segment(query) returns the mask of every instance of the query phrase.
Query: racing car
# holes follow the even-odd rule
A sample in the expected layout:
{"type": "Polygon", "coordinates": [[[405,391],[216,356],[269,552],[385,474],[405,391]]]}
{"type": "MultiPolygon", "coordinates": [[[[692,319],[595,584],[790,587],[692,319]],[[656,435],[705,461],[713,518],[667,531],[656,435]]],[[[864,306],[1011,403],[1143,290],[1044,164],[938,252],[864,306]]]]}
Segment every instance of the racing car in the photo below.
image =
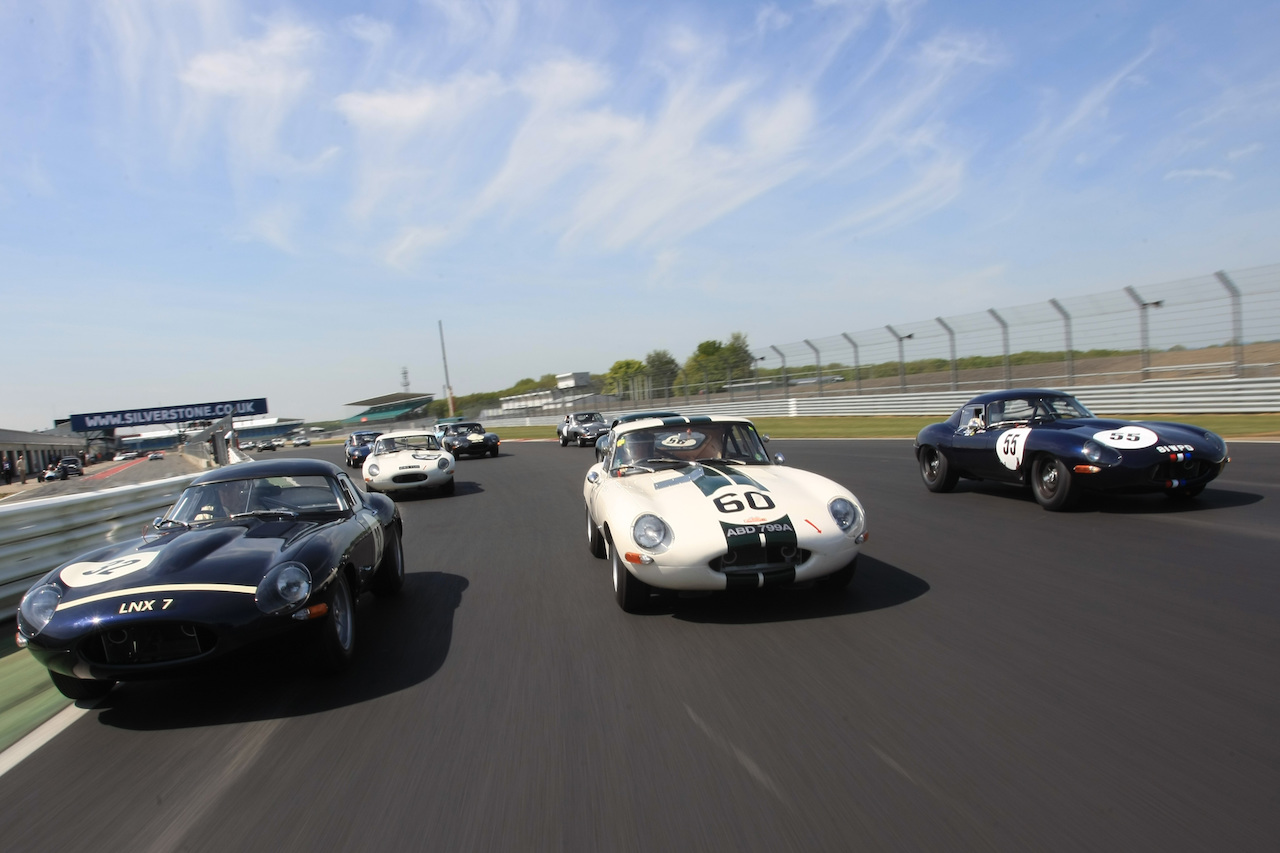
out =
{"type": "Polygon", "coordinates": [[[490,455],[497,458],[500,451],[500,440],[497,434],[486,431],[479,422],[454,422],[438,425],[437,432],[442,447],[456,458],[463,456],[481,456],[490,455]]]}
{"type": "Polygon", "coordinates": [[[361,468],[371,449],[372,442],[382,433],[376,430],[359,430],[351,433],[344,443],[344,452],[347,466],[355,468],[361,468]]]}
{"type": "Polygon", "coordinates": [[[1173,499],[1193,499],[1221,472],[1229,460],[1227,446],[1221,437],[1206,429],[1182,423],[1137,421],[1097,417],[1072,395],[1049,389],[1012,389],[977,395],[944,421],[923,428],[916,438],[914,448],[924,485],[932,492],[949,492],[963,478],[1028,485],[1037,502],[1048,511],[1070,509],[1084,491],[1130,493],[1164,493],[1173,499]]]}
{"type": "Polygon", "coordinates": [[[442,449],[437,437],[433,432],[421,430],[403,430],[384,433],[374,441],[371,452],[364,462],[362,471],[367,491],[390,493],[437,489],[441,494],[450,495],[455,491],[455,461],[453,456],[442,449]]]}
{"type": "Polygon", "coordinates": [[[860,502],[846,487],[814,473],[785,467],[780,455],[770,459],[752,421],[740,417],[698,416],[643,419],[614,426],[605,460],[589,468],[583,487],[588,548],[595,557],[610,559],[616,601],[625,612],[642,612],[655,598],[681,592],[771,587],[814,581],[824,590],[841,590],[852,581],[861,544],[868,538],[866,515],[860,502]]]}
{"type": "Polygon", "coordinates": [[[574,441],[581,448],[594,444],[600,436],[608,431],[609,426],[599,412],[575,412],[566,415],[564,419],[557,427],[557,433],[560,444],[563,447],[574,441]]]}
{"type": "Polygon", "coordinates": [[[400,515],[387,496],[364,494],[338,466],[318,459],[288,458],[244,463],[210,471],[195,478],[166,513],[156,519],[142,538],[93,550],[50,571],[30,588],[19,604],[17,642],[47,668],[55,687],[71,700],[99,698],[117,682],[184,675],[251,644],[300,632],[320,670],[338,671],[351,661],[355,638],[355,599],[367,589],[382,597],[398,594],[404,578],[400,515]]]}

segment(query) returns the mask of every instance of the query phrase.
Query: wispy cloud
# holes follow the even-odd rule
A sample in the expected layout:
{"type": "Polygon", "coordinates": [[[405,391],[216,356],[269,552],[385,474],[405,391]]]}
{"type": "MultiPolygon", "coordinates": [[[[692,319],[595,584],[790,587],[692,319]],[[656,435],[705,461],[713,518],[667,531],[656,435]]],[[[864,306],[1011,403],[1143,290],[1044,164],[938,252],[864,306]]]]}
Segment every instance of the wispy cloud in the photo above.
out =
{"type": "Polygon", "coordinates": [[[1231,172],[1220,169],[1182,169],[1167,172],[1164,176],[1164,180],[1196,180],[1207,179],[1225,181],[1234,181],[1234,176],[1231,172]]]}

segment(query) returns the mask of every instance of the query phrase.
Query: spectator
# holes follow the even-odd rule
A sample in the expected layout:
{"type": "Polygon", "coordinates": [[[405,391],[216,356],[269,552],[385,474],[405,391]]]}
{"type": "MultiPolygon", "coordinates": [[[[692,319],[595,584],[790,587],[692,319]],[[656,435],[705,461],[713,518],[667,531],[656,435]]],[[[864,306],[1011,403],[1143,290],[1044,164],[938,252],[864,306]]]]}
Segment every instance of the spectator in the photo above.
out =
{"type": "Polygon", "coordinates": [[[3,477],[5,485],[7,486],[12,484],[14,472],[13,471],[12,465],[6,453],[3,463],[3,477]]]}

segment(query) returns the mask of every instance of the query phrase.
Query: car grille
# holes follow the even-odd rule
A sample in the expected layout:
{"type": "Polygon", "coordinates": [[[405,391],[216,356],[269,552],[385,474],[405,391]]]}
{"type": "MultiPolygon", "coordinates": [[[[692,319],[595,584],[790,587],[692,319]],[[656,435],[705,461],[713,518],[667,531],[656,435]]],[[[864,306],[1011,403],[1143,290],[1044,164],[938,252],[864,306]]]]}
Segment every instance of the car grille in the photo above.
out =
{"type": "Polygon", "coordinates": [[[724,556],[714,558],[709,563],[712,569],[718,572],[733,572],[743,570],[764,570],[772,568],[791,568],[808,560],[812,552],[786,545],[774,545],[762,546],[755,545],[730,549],[724,556]]]}
{"type": "Polygon", "coordinates": [[[94,662],[113,665],[146,664],[179,660],[196,657],[212,650],[216,643],[216,635],[206,628],[188,623],[156,623],[114,628],[87,639],[83,647],[84,656],[94,662]]]}
{"type": "Polygon", "coordinates": [[[428,479],[427,474],[420,472],[401,474],[392,476],[392,482],[399,484],[415,483],[424,481],[428,479]]]}

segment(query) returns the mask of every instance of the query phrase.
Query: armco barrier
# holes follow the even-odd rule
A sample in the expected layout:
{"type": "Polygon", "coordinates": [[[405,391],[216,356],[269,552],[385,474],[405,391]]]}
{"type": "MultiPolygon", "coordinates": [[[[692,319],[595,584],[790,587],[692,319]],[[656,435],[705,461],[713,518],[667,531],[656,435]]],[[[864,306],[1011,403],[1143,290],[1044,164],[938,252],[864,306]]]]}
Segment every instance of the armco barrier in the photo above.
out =
{"type": "MultiPolygon", "coordinates": [[[[1128,385],[1079,386],[1061,389],[1075,395],[1096,414],[1218,414],[1280,412],[1280,377],[1249,379],[1156,380],[1128,385]]],[[[705,405],[678,398],[636,401],[615,412],[605,412],[606,419],[627,410],[668,409],[686,414],[727,414],[754,417],[886,415],[949,415],[964,402],[984,390],[998,390],[994,388],[959,391],[829,396],[797,396],[789,399],[743,400],[705,405]]],[[[555,426],[563,417],[563,413],[485,419],[485,423],[497,431],[503,425],[555,426]]],[[[571,403],[566,410],[575,410],[571,403]]]]}
{"type": "Polygon", "coordinates": [[[138,536],[144,525],[173,503],[183,488],[197,475],[191,474],[143,484],[112,488],[86,494],[32,500],[9,505],[0,505],[0,618],[8,619],[15,613],[17,604],[25,590],[40,576],[78,554],[109,544],[138,536]]]}

